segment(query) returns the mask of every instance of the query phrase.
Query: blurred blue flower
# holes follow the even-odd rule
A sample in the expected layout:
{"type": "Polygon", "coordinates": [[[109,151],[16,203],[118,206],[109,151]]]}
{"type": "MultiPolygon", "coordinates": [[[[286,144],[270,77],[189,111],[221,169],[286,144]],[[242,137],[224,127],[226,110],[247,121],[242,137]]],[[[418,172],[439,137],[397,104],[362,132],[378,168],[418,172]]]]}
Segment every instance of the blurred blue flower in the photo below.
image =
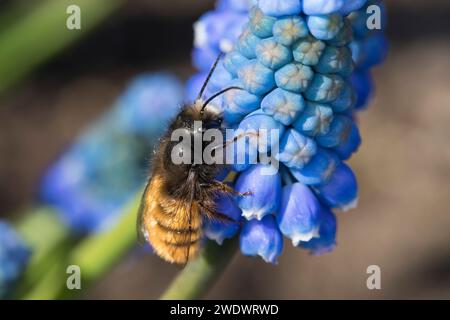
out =
{"type": "Polygon", "coordinates": [[[153,146],[164,131],[168,121],[174,116],[182,105],[183,97],[181,84],[176,78],[168,74],[162,73],[137,77],[118,100],[112,109],[79,136],[70,148],[63,153],[48,169],[42,180],[40,191],[40,197],[43,202],[56,208],[64,222],[76,233],[89,233],[107,228],[116,221],[123,207],[140,189],[145,181],[148,170],[148,161],[153,146]]]}
{"type": "Polygon", "coordinates": [[[14,286],[21,276],[28,263],[31,253],[31,249],[24,242],[16,232],[11,225],[3,221],[0,221],[0,299],[8,298],[14,288],[14,286]]]}
{"type": "Polygon", "coordinates": [[[222,10],[225,11],[225,10],[237,12],[247,13],[249,9],[255,5],[257,1],[258,0],[219,0],[217,4],[217,6],[218,10],[222,10]]]}
{"type": "MultiPolygon", "coordinates": [[[[194,52],[194,62],[203,56],[211,66],[212,55],[208,48],[214,47],[214,51],[226,53],[217,75],[206,95],[230,86],[238,86],[245,90],[227,92],[217,103],[222,110],[226,127],[245,130],[278,129],[280,134],[279,144],[263,139],[258,147],[246,140],[244,150],[237,151],[235,145],[227,147],[227,152],[233,150],[234,159],[246,160],[231,167],[239,173],[234,187],[239,193],[252,192],[248,195],[236,198],[236,203],[241,209],[240,217],[245,217],[240,237],[242,254],[262,257],[265,261],[275,263],[282,252],[282,234],[291,239],[294,245],[308,249],[315,255],[333,250],[336,242],[336,219],[331,208],[347,210],[356,204],[358,189],[355,174],[344,162],[359,148],[361,138],[356,121],[358,111],[367,105],[373,89],[370,69],[385,59],[388,46],[382,30],[368,30],[366,23],[368,16],[367,7],[375,4],[381,8],[384,29],[386,13],[382,0],[286,0],[232,1],[219,1],[218,9],[212,14],[202,17],[204,27],[196,29],[196,38],[202,39],[204,54],[194,52]],[[225,14],[246,16],[246,23],[240,22],[241,31],[231,46],[220,46],[222,39],[231,39],[226,29],[237,30],[229,25],[224,29],[225,14]],[[279,162],[280,172],[275,175],[265,175],[260,172],[266,167],[258,153],[262,143],[262,150],[269,151],[271,159],[279,162]],[[210,26],[215,18],[219,26],[210,26]]],[[[236,234],[236,226],[217,226],[213,233],[205,235],[219,242],[236,234]]],[[[199,75],[195,76],[197,90],[206,76],[207,68],[202,63],[199,75]]],[[[193,98],[193,86],[190,80],[187,91],[193,98]]],[[[240,210],[230,209],[237,217],[240,210]]],[[[201,47],[196,40],[196,50],[201,47]]]]}

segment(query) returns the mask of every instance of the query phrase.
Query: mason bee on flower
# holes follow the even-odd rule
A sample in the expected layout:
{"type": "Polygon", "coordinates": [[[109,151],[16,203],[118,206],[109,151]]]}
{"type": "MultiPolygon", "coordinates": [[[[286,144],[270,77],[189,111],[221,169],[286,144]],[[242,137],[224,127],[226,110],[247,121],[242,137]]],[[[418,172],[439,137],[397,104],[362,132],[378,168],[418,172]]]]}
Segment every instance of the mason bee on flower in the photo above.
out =
{"type": "MultiPolygon", "coordinates": [[[[194,150],[194,144],[184,146],[171,139],[173,131],[180,130],[185,132],[194,140],[206,130],[211,129],[221,130],[222,118],[220,114],[207,109],[208,104],[215,98],[230,90],[243,90],[238,87],[229,87],[213,95],[208,99],[202,102],[202,96],[209,81],[221,57],[219,56],[209,73],[197,98],[193,105],[185,106],[171,123],[166,133],[161,139],[152,161],[152,175],[145,189],[142,199],[138,219],[138,231],[152,246],[155,252],[163,259],[172,263],[185,264],[198,253],[202,234],[202,221],[204,217],[230,223],[238,223],[216,209],[216,199],[221,194],[236,194],[234,190],[226,184],[215,179],[224,166],[217,163],[209,164],[196,162],[194,158],[199,156],[199,151],[203,151],[208,145],[202,143],[200,150],[194,150]],[[174,163],[172,154],[189,154],[190,163],[174,163]],[[202,123],[200,130],[194,123],[202,123]]],[[[226,143],[216,149],[223,150],[226,143]]]]}

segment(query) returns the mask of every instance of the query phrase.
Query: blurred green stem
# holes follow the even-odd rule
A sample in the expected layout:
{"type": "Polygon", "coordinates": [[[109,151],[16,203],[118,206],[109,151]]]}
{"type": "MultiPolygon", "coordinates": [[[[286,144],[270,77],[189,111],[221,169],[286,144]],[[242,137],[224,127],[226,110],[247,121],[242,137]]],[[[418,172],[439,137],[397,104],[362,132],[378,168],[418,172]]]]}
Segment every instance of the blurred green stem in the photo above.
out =
{"type": "Polygon", "coordinates": [[[57,213],[51,208],[47,207],[39,207],[26,213],[22,219],[16,223],[17,229],[25,241],[30,247],[33,253],[29,264],[27,268],[15,296],[22,296],[26,293],[40,281],[44,274],[46,274],[56,260],[60,259],[61,253],[67,253],[76,240],[70,236],[69,230],[60,220],[57,213]]]}
{"type": "Polygon", "coordinates": [[[24,78],[28,73],[60,51],[65,48],[101,22],[119,7],[123,0],[46,0],[35,7],[5,30],[0,33],[0,94],[24,78]],[[81,10],[81,30],[67,30],[66,21],[69,16],[65,11],[69,5],[78,5],[81,10]]]}
{"type": "Polygon", "coordinates": [[[198,299],[205,295],[215,283],[228,264],[232,259],[238,247],[238,237],[234,237],[233,239],[225,241],[223,245],[221,246],[212,241],[207,241],[198,258],[190,262],[179,274],[173,281],[168,288],[160,298],[163,300],[179,300],[198,299]]]}
{"type": "Polygon", "coordinates": [[[107,271],[120,259],[126,254],[131,247],[137,243],[137,237],[136,222],[138,210],[140,205],[141,196],[140,194],[127,205],[119,222],[108,230],[108,231],[90,236],[84,239],[72,252],[69,258],[70,263],[81,267],[83,280],[90,282],[96,279],[107,271]]]}

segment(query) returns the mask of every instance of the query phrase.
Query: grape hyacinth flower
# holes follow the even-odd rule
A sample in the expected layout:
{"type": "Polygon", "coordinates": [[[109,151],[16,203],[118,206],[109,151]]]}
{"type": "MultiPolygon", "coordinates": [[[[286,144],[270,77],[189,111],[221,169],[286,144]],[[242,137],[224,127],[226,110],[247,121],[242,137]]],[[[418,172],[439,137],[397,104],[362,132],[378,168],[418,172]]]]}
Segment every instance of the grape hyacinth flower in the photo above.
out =
{"type": "Polygon", "coordinates": [[[31,250],[23,241],[13,228],[13,227],[4,221],[0,221],[0,298],[8,298],[14,288],[14,286],[19,279],[28,263],[31,254],[31,250]]]}
{"type": "MultiPolygon", "coordinates": [[[[276,263],[283,246],[282,234],[290,239],[294,246],[305,248],[315,255],[331,251],[335,246],[337,222],[332,209],[347,210],[357,206],[358,188],[355,174],[346,162],[359,147],[361,139],[356,120],[358,111],[366,106],[373,89],[369,70],[386,59],[387,42],[383,34],[386,18],[386,11],[382,0],[286,0],[224,1],[218,3],[217,9],[200,18],[196,25],[216,26],[213,33],[195,31],[196,45],[194,50],[194,63],[200,72],[192,77],[187,88],[189,99],[195,96],[216,56],[221,52],[226,53],[213,79],[213,84],[207,95],[229,86],[239,86],[245,91],[230,91],[213,101],[214,107],[222,109],[225,125],[230,128],[260,128],[263,117],[272,117],[271,128],[282,128],[278,153],[271,155],[281,163],[280,172],[273,176],[261,175],[262,164],[232,165],[238,174],[234,187],[240,192],[251,191],[251,196],[237,198],[235,202],[241,211],[240,220],[244,221],[240,236],[240,245],[243,255],[260,255],[266,262],[276,263]],[[204,56],[214,53],[200,66],[195,59],[202,51],[204,56]],[[248,16],[232,27],[231,16],[248,16]],[[226,39],[228,46],[220,46],[222,39],[226,39]]],[[[220,229],[216,229],[215,236],[205,235],[219,243],[235,235],[238,231],[220,233],[220,229]]],[[[229,211],[236,217],[239,211],[230,204],[229,211]]],[[[247,150],[252,157],[256,158],[255,154],[247,150]]]]}
{"type": "Polygon", "coordinates": [[[40,197],[43,202],[55,207],[63,220],[76,235],[99,231],[107,228],[116,221],[124,205],[129,202],[142,187],[145,182],[149,164],[149,159],[154,145],[165,130],[167,122],[177,113],[183,102],[183,89],[180,81],[170,74],[162,73],[145,75],[136,78],[111,109],[101,118],[80,135],[70,148],[63,153],[56,162],[51,165],[43,178],[40,191],[40,197]]]}

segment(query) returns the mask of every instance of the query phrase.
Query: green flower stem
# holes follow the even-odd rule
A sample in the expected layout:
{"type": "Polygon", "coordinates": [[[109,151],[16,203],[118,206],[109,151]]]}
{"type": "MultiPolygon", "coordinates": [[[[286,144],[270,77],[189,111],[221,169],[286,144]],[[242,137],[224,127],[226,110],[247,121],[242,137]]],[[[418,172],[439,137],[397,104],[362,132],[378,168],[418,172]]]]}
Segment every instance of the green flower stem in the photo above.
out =
{"type": "Polygon", "coordinates": [[[90,282],[98,278],[106,272],[120,259],[128,252],[131,247],[137,243],[137,237],[136,222],[138,210],[140,205],[141,196],[140,194],[126,206],[119,222],[107,231],[87,237],[73,250],[69,258],[70,263],[81,267],[83,280],[90,282]]]}
{"type": "Polygon", "coordinates": [[[65,264],[65,268],[70,265],[76,265],[80,267],[82,280],[82,288],[81,292],[76,290],[69,290],[65,287],[67,275],[63,272],[59,287],[60,289],[53,298],[65,299],[75,297],[77,294],[82,293],[94,282],[111,269],[116,263],[120,261],[123,257],[137,242],[136,222],[138,210],[140,205],[141,196],[140,194],[124,208],[124,212],[117,224],[110,228],[108,231],[90,236],[82,240],[71,252],[68,256],[65,264]]]}
{"type": "Polygon", "coordinates": [[[222,247],[212,241],[207,241],[198,258],[190,262],[179,274],[160,298],[163,300],[179,300],[198,299],[205,295],[218,279],[218,278],[231,260],[238,247],[238,237],[234,237],[233,239],[225,241],[222,247]]]}
{"type": "Polygon", "coordinates": [[[76,240],[70,236],[69,231],[66,226],[62,224],[56,213],[53,209],[45,207],[39,207],[24,214],[22,219],[16,223],[17,230],[21,235],[24,240],[30,247],[33,253],[31,259],[20,284],[16,292],[16,296],[20,297],[26,294],[42,277],[51,268],[54,261],[59,258],[60,251],[67,252],[76,240]]]}
{"type": "Polygon", "coordinates": [[[36,284],[34,284],[29,290],[18,295],[19,299],[32,300],[48,300],[56,298],[64,285],[65,286],[67,277],[66,270],[67,267],[66,260],[63,258],[67,256],[67,249],[71,248],[62,246],[48,257],[52,263],[48,265],[48,268],[36,284]]]}
{"type": "Polygon", "coordinates": [[[18,82],[39,65],[77,40],[88,31],[92,29],[117,9],[122,4],[124,0],[48,0],[36,6],[36,7],[8,28],[0,33],[0,94],[18,82]],[[81,7],[81,30],[68,30],[66,26],[68,15],[66,11],[67,7],[72,4],[81,7]]]}

